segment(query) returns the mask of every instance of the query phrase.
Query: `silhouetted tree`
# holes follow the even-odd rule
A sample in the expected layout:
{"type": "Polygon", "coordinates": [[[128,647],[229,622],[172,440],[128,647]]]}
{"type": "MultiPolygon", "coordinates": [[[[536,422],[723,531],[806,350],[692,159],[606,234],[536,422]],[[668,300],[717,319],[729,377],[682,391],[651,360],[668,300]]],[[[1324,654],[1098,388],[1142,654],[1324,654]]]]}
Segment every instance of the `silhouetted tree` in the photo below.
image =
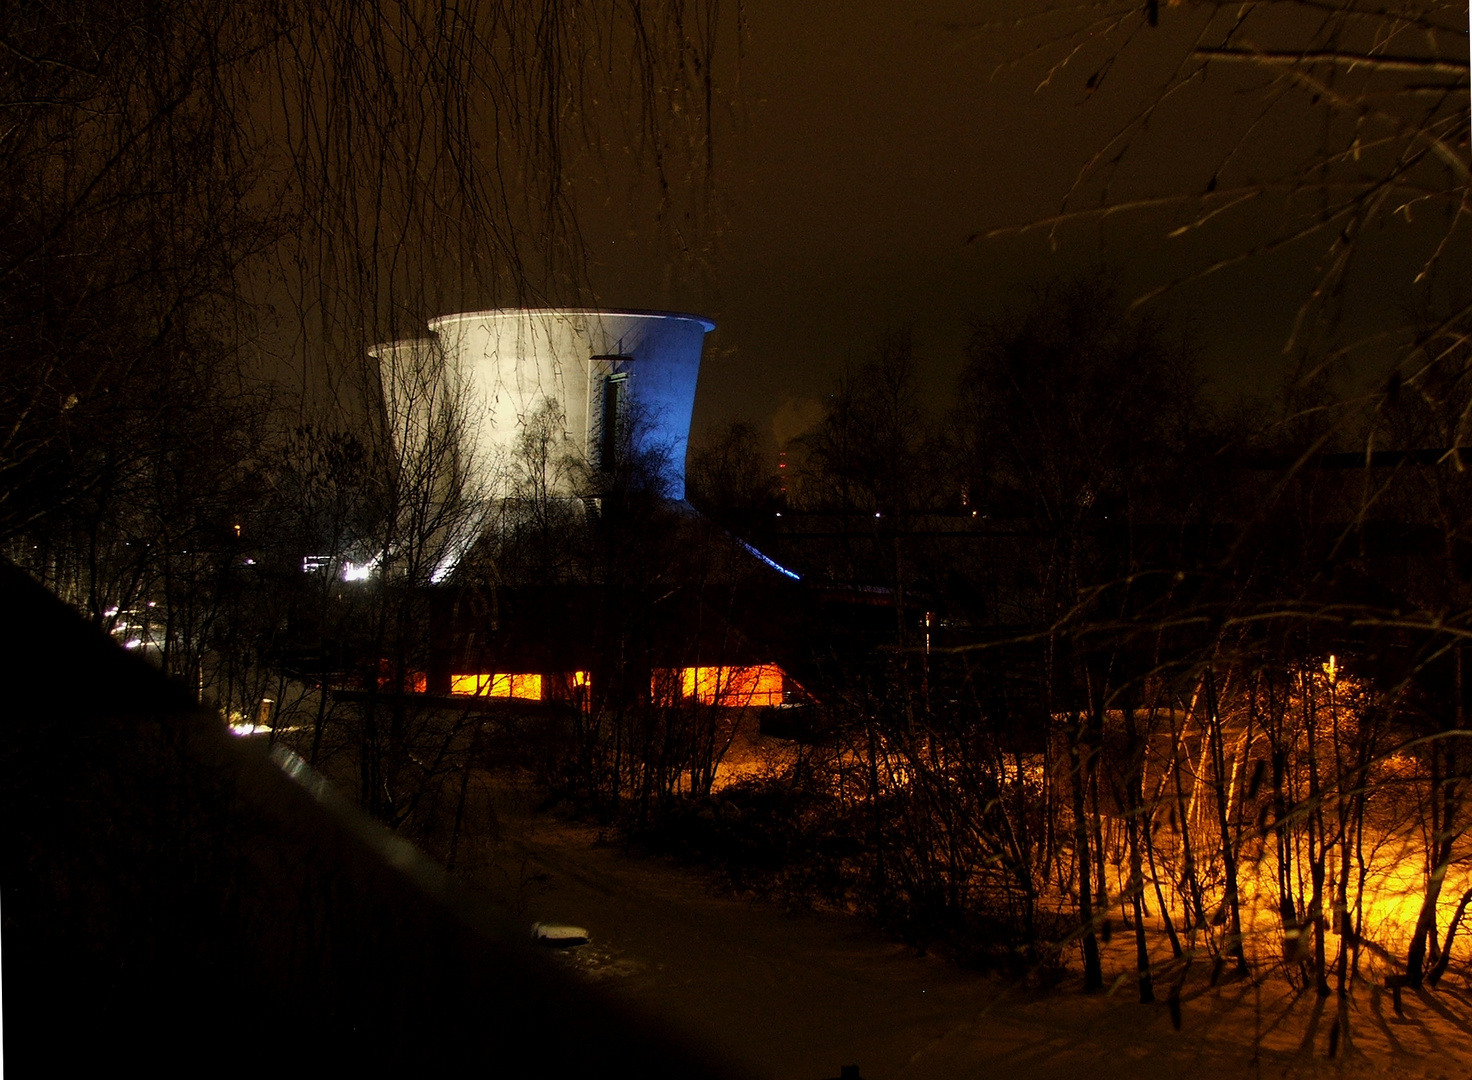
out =
{"type": "Polygon", "coordinates": [[[778,509],[778,485],[771,453],[752,424],[736,420],[723,429],[708,433],[707,438],[690,451],[687,468],[687,496],[691,504],[712,520],[740,536],[750,538],[757,530],[771,525],[770,518],[778,509]]]}

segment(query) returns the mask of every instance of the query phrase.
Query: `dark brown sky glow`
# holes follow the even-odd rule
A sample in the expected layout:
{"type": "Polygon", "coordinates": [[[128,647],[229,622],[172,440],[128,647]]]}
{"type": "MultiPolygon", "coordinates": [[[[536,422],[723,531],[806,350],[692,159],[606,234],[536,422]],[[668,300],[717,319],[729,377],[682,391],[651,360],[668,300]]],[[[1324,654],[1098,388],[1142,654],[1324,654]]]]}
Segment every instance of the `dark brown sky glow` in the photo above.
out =
{"type": "MultiPolygon", "coordinates": [[[[1085,46],[1051,73],[1069,47],[1043,44],[1081,23],[1088,9],[1018,19],[1016,6],[932,0],[911,4],[817,2],[799,5],[752,0],[739,85],[726,87],[731,119],[718,133],[715,192],[725,225],[710,243],[705,276],[676,269],[649,228],[646,207],[630,207],[617,181],[585,186],[584,221],[594,287],[606,304],[690,308],[721,324],[708,347],[694,430],[748,417],[772,431],[772,416],[809,413],[847,358],[863,359],[885,329],[913,324],[918,353],[937,392],[953,378],[970,323],[1020,299],[1026,284],[1103,266],[1132,299],[1281,230],[1307,203],[1264,196],[1179,239],[1166,235],[1200,210],[1199,205],[1131,213],[1046,231],[968,242],[969,237],[1055,215],[1079,171],[1122,125],[1165,86],[1207,18],[1200,6],[1165,7],[1156,30],[1137,19],[1085,46]]],[[[1170,291],[1158,304],[1199,338],[1205,372],[1222,394],[1270,394],[1292,365],[1282,354],[1295,311],[1313,286],[1329,237],[1317,237],[1170,291]]],[[[1267,79],[1260,71],[1215,67],[1173,98],[1130,149],[1109,189],[1110,198],[1200,192],[1221,159],[1261,113],[1267,79]]],[[[1403,321],[1425,298],[1411,283],[1445,222],[1439,213],[1389,219],[1367,237],[1359,266],[1351,275],[1341,341],[1403,321]]],[[[1264,180],[1282,174],[1329,138],[1303,95],[1287,98],[1264,117],[1223,176],[1264,180]]],[[[1467,280],[1467,243],[1459,235],[1451,245],[1435,287],[1453,293],[1467,280]]],[[[1073,207],[1097,206],[1105,192],[1097,178],[1086,182],[1073,207]]],[[[1291,38],[1295,27],[1285,21],[1274,29],[1291,38]]]]}

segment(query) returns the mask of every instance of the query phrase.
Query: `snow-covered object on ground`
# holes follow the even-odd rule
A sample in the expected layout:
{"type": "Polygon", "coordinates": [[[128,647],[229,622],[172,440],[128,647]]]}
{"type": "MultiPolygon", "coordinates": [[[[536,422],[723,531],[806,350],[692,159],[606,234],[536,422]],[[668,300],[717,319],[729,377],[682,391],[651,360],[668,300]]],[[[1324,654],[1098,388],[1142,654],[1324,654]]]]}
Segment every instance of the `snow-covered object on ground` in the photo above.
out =
{"type": "Polygon", "coordinates": [[[582,927],[555,923],[539,922],[532,926],[532,937],[535,942],[552,948],[567,948],[587,944],[590,938],[588,931],[582,927]]]}

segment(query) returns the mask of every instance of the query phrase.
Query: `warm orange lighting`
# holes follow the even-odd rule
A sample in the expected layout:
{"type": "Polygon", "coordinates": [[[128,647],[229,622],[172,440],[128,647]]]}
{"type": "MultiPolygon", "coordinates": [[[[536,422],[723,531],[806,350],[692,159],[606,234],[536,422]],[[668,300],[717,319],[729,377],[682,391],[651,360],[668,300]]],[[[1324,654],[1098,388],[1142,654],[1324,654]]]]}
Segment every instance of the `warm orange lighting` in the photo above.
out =
{"type": "Polygon", "coordinates": [[[591,674],[587,671],[558,672],[551,675],[545,689],[546,699],[570,702],[586,706],[591,684],[591,674]]]}
{"type": "Polygon", "coordinates": [[[470,674],[452,674],[450,689],[451,695],[515,699],[522,700],[543,700],[542,676],[538,674],[474,673],[470,674]]]}
{"type": "Polygon", "coordinates": [[[1336,683],[1337,673],[1337,664],[1335,655],[1331,654],[1326,662],[1322,664],[1323,673],[1326,675],[1331,686],[1336,683]]]}
{"type": "Polygon", "coordinates": [[[482,695],[489,686],[491,675],[465,674],[452,674],[451,678],[450,691],[451,695],[478,696],[482,695]]]}
{"type": "MultiPolygon", "coordinates": [[[[427,692],[427,673],[420,671],[408,671],[404,673],[402,687],[403,692],[423,694],[427,692]]],[[[391,692],[394,685],[393,666],[389,660],[381,659],[379,665],[379,669],[377,681],[378,689],[382,692],[391,692]]]]}
{"type": "Polygon", "coordinates": [[[693,698],[702,704],[717,704],[731,707],[780,705],[783,700],[783,671],[776,665],[769,664],[753,666],[721,666],[685,668],[680,670],[680,692],[682,697],[693,698]]]}
{"type": "Polygon", "coordinates": [[[542,676],[538,674],[518,674],[507,677],[508,687],[507,697],[528,700],[541,700],[543,695],[542,688],[542,676]]]}
{"type": "Polygon", "coordinates": [[[651,676],[651,697],[654,704],[664,706],[671,706],[677,704],[680,698],[680,669],[654,669],[651,676]]]}

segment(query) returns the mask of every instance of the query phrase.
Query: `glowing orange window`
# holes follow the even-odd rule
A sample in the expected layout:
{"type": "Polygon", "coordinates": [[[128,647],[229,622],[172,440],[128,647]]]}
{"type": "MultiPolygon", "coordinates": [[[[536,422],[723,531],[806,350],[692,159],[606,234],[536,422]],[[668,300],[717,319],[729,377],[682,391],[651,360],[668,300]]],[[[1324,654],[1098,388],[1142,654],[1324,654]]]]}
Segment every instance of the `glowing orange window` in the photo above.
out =
{"type": "Polygon", "coordinates": [[[473,673],[469,674],[451,674],[451,695],[472,696],[526,700],[543,700],[542,675],[527,673],[473,673]]]}
{"type": "Polygon", "coordinates": [[[693,698],[703,704],[716,704],[734,707],[780,705],[783,699],[783,673],[779,665],[768,664],[752,666],[719,666],[686,668],[681,671],[681,695],[687,698],[693,698]]]}

